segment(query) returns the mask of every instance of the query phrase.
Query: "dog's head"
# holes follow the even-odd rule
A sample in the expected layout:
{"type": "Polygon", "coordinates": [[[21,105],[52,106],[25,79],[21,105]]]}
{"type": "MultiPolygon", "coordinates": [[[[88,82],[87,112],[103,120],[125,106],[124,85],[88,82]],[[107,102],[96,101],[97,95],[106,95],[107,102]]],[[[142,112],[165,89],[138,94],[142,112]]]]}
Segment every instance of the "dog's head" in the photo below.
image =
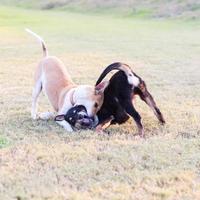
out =
{"type": "Polygon", "coordinates": [[[55,117],[55,121],[61,121],[66,120],[69,124],[78,129],[85,129],[92,128],[94,126],[95,120],[93,117],[90,117],[88,116],[86,108],[82,105],[77,105],[68,110],[68,112],[64,115],[59,115],[55,117]]]}
{"type": "Polygon", "coordinates": [[[89,117],[95,117],[97,112],[98,112],[101,107],[103,103],[104,97],[104,91],[106,87],[107,87],[109,83],[108,81],[104,81],[97,85],[97,86],[81,85],[77,87],[73,95],[73,100],[76,106],[77,105],[81,105],[85,106],[86,109],[89,117]]]}

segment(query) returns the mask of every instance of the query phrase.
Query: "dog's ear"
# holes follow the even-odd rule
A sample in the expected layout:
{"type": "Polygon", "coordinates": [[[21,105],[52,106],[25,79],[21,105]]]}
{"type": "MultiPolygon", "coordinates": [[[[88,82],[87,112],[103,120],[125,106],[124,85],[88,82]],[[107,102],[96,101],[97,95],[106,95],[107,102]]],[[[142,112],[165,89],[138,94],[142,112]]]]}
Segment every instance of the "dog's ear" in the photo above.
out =
{"type": "Polygon", "coordinates": [[[100,83],[96,86],[95,87],[95,93],[96,95],[103,94],[104,91],[109,84],[109,81],[104,81],[100,83]]]}
{"type": "Polygon", "coordinates": [[[54,120],[57,121],[61,121],[65,120],[65,115],[57,115],[54,120]]]}

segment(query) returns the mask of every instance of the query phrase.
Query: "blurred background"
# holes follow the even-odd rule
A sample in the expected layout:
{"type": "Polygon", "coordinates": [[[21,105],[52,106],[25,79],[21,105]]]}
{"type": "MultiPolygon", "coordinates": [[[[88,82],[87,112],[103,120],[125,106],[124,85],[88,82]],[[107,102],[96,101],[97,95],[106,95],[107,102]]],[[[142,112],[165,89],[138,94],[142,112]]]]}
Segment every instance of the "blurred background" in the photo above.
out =
{"type": "Polygon", "coordinates": [[[200,0],[122,0],[63,0],[0,0],[0,3],[3,5],[17,6],[27,8],[42,9],[44,10],[55,9],[86,12],[103,12],[119,14],[145,17],[162,18],[174,18],[195,19],[199,19],[200,15],[200,0]]]}

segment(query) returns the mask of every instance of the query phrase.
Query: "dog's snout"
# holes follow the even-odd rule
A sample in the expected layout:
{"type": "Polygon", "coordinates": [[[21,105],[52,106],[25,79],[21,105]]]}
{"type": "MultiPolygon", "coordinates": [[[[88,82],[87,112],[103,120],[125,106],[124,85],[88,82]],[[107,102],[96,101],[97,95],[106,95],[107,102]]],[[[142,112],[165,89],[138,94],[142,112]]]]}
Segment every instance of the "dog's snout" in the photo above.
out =
{"type": "Polygon", "coordinates": [[[80,114],[78,117],[78,119],[81,119],[79,120],[83,119],[87,119],[89,117],[85,114],[80,114]]]}
{"type": "Polygon", "coordinates": [[[83,118],[88,118],[88,116],[86,115],[84,115],[83,118]]]}
{"type": "Polygon", "coordinates": [[[83,124],[81,125],[88,127],[92,126],[93,121],[89,118],[84,118],[81,123],[83,124]]]}
{"type": "Polygon", "coordinates": [[[91,120],[94,121],[95,119],[94,115],[93,117],[92,115],[91,120]]]}

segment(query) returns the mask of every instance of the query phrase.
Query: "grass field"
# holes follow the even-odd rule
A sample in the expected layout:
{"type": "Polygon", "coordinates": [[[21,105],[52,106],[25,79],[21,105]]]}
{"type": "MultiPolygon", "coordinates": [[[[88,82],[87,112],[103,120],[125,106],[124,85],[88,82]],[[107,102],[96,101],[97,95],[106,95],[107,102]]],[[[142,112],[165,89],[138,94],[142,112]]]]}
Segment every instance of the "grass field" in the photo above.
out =
{"type": "Polygon", "coordinates": [[[97,13],[101,13],[105,14],[112,13],[112,15],[137,16],[145,18],[149,17],[152,18],[172,18],[172,19],[176,18],[198,20],[200,19],[200,2],[196,0],[122,0],[124,1],[116,0],[58,0],[0,0],[0,4],[6,5],[10,5],[25,8],[30,8],[48,10],[61,10],[73,12],[97,13]]]}
{"type": "MultiPolygon", "coordinates": [[[[200,21],[159,20],[103,15],[87,14],[53,11],[26,10],[0,6],[0,13],[0,170],[0,199],[16,199],[20,200],[31,199],[114,199],[125,200],[129,199],[146,200],[182,200],[199,199],[200,195],[200,69],[200,21]],[[50,54],[55,55],[62,59],[66,65],[75,82],[79,84],[93,84],[105,66],[116,61],[121,61],[133,66],[134,71],[144,79],[166,119],[166,126],[160,126],[149,108],[137,98],[135,104],[143,119],[147,140],[139,139],[134,136],[137,130],[135,124],[131,120],[123,126],[113,126],[109,128],[110,135],[99,135],[92,131],[84,131],[73,133],[68,133],[51,121],[33,121],[30,116],[31,95],[34,69],[42,55],[41,46],[23,30],[28,26],[44,38],[48,46],[50,54]]],[[[45,97],[41,95],[40,99],[39,110],[44,111],[51,109],[45,97]]]]}

